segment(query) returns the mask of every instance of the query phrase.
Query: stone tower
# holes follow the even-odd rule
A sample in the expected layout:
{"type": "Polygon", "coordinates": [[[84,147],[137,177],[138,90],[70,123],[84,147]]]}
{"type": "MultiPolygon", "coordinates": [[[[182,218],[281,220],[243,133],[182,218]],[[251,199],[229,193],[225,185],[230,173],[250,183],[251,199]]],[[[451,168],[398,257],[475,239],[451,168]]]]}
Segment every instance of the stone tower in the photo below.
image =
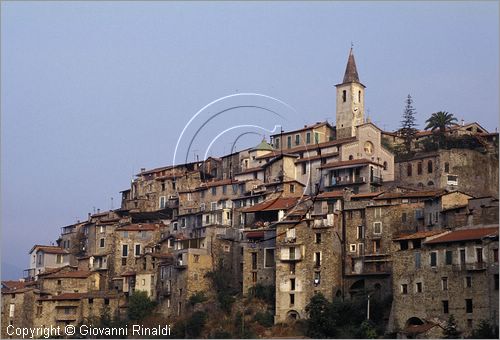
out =
{"type": "Polygon", "coordinates": [[[345,138],[355,136],[357,126],[364,123],[364,92],[365,86],[361,83],[360,83],[352,48],[351,47],[349,54],[348,60],[344,77],[342,83],[336,85],[336,131],[337,139],[345,138]]]}

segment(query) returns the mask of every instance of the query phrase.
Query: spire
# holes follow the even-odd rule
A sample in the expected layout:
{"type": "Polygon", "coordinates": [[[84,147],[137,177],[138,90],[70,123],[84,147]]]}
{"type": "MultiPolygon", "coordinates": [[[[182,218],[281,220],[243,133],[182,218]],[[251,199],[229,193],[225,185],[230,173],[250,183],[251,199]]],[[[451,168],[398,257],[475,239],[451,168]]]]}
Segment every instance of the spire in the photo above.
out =
{"type": "Polygon", "coordinates": [[[353,48],[351,47],[349,54],[348,60],[345,73],[343,80],[343,83],[347,83],[354,82],[360,83],[357,71],[355,60],[353,53],[353,48]]]}

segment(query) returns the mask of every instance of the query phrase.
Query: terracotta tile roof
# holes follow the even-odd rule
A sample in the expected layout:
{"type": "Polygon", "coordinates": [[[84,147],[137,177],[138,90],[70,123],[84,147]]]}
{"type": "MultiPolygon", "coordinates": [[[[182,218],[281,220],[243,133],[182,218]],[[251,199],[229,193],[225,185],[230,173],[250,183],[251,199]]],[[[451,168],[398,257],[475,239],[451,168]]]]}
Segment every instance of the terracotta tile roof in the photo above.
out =
{"type": "Polygon", "coordinates": [[[46,301],[53,300],[80,300],[86,294],[82,293],[63,293],[61,294],[48,297],[39,298],[38,300],[46,301]]]}
{"type": "Polygon", "coordinates": [[[435,244],[442,243],[459,242],[473,240],[479,240],[486,237],[498,237],[499,234],[498,225],[493,227],[466,229],[455,230],[445,234],[445,235],[437,237],[424,243],[428,244],[435,244]]]}
{"type": "Polygon", "coordinates": [[[76,271],[71,271],[59,272],[45,276],[46,279],[73,278],[85,278],[89,277],[92,273],[90,271],[78,270],[76,271]]]}
{"type": "Polygon", "coordinates": [[[159,224],[130,224],[128,225],[122,226],[115,229],[117,231],[155,231],[159,228],[159,224]]]}
{"type": "Polygon", "coordinates": [[[444,232],[442,230],[438,231],[437,230],[435,231],[423,231],[417,232],[410,234],[402,234],[396,235],[393,239],[393,241],[407,240],[418,239],[423,239],[427,237],[432,236],[439,234],[444,232]]]}
{"type": "Polygon", "coordinates": [[[427,191],[422,191],[400,192],[387,192],[378,196],[373,199],[377,200],[382,199],[405,198],[423,198],[436,197],[440,195],[443,191],[444,190],[431,190],[427,191]]]}
{"type": "Polygon", "coordinates": [[[253,168],[248,168],[237,173],[234,175],[237,175],[251,173],[258,171],[262,171],[263,169],[263,167],[251,167],[253,168]]]}
{"type": "Polygon", "coordinates": [[[338,161],[332,162],[324,164],[325,165],[320,166],[320,168],[325,169],[335,168],[346,167],[355,165],[359,165],[361,166],[367,164],[373,164],[381,166],[383,166],[380,164],[367,159],[352,159],[354,160],[338,161]]]}
{"type": "Polygon", "coordinates": [[[123,273],[120,275],[124,277],[131,276],[135,276],[136,274],[136,272],[134,271],[127,271],[123,273]]]}
{"type": "Polygon", "coordinates": [[[344,144],[355,141],[357,137],[349,137],[347,138],[339,139],[331,141],[315,144],[311,144],[306,146],[299,146],[284,150],[288,153],[295,153],[303,151],[312,150],[320,148],[324,148],[332,146],[344,144]]]}
{"type": "Polygon", "coordinates": [[[251,239],[259,238],[263,238],[265,234],[264,231],[245,231],[245,234],[246,238],[251,239]]]}
{"type": "Polygon", "coordinates": [[[34,281],[25,281],[7,280],[5,281],[1,281],[3,288],[5,288],[10,291],[11,290],[16,290],[23,289],[27,287],[36,285],[36,282],[34,281]]]}
{"type": "Polygon", "coordinates": [[[250,212],[267,211],[286,210],[291,208],[295,206],[298,202],[298,198],[281,198],[268,200],[247,208],[243,209],[243,212],[250,212]]]}
{"type": "Polygon", "coordinates": [[[199,188],[208,188],[216,186],[228,185],[244,183],[243,181],[234,180],[230,179],[227,179],[223,180],[213,181],[202,183],[200,184],[199,188]]]}
{"type": "MultiPolygon", "coordinates": [[[[333,129],[333,127],[326,121],[324,122],[318,122],[314,124],[310,125],[307,125],[300,129],[293,130],[289,131],[284,131],[283,134],[284,135],[308,130],[313,129],[315,129],[326,125],[333,129]]],[[[281,133],[277,133],[270,136],[272,137],[281,135],[281,133]]]]}
{"type": "Polygon", "coordinates": [[[264,159],[272,158],[282,156],[280,155],[294,157],[299,157],[296,154],[288,152],[280,152],[282,151],[277,149],[267,154],[256,157],[255,159],[259,160],[264,159]]]}
{"type": "Polygon", "coordinates": [[[70,253],[66,250],[60,247],[56,246],[38,245],[34,245],[30,251],[29,253],[31,254],[35,249],[38,250],[40,250],[46,253],[51,254],[68,254],[70,253]]]}
{"type": "Polygon", "coordinates": [[[351,199],[362,198],[371,198],[376,197],[384,193],[385,192],[372,192],[368,193],[363,193],[355,194],[351,196],[351,199]]]}
{"type": "Polygon", "coordinates": [[[343,196],[343,191],[332,191],[328,192],[324,192],[317,195],[317,199],[335,198],[342,198],[343,196]]]}
{"type": "Polygon", "coordinates": [[[334,152],[330,153],[319,155],[312,156],[308,157],[304,157],[299,159],[295,161],[295,163],[299,163],[316,160],[323,158],[331,157],[340,155],[339,154],[339,152],[334,152]]]}

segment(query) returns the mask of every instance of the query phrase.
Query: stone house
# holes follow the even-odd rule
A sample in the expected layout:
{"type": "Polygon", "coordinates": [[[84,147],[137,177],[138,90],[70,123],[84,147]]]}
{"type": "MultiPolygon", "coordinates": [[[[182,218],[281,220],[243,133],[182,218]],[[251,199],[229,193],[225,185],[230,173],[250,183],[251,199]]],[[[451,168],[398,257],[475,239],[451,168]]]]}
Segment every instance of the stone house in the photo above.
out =
{"type": "Polygon", "coordinates": [[[336,296],[340,296],[341,286],[341,265],[342,257],[341,244],[339,236],[340,228],[339,214],[330,213],[315,213],[311,218],[312,201],[307,201],[300,205],[304,209],[299,215],[297,219],[287,219],[276,224],[276,305],[275,322],[284,322],[288,320],[298,319],[308,317],[305,308],[314,294],[321,293],[331,301],[336,296]]]}
{"type": "Polygon", "coordinates": [[[484,196],[498,196],[498,158],[494,157],[491,153],[484,153],[476,150],[464,149],[438,150],[434,152],[426,153],[420,153],[408,160],[395,162],[395,180],[401,185],[417,188],[446,189],[450,191],[460,191],[469,195],[477,197],[484,196]]]}
{"type": "Polygon", "coordinates": [[[1,296],[1,339],[13,338],[7,334],[7,328],[10,324],[14,327],[33,327],[33,316],[35,312],[35,300],[38,294],[37,283],[32,281],[2,281],[1,296]]]}
{"type": "Polygon", "coordinates": [[[393,258],[393,289],[394,295],[392,316],[394,330],[406,335],[412,326],[425,324],[430,322],[444,326],[450,315],[454,315],[457,325],[463,336],[468,336],[481,320],[487,320],[498,326],[498,225],[486,227],[467,227],[439,233],[435,231],[423,232],[401,236],[394,239],[396,245],[399,249],[393,258]]]}
{"type": "Polygon", "coordinates": [[[326,121],[324,122],[318,122],[309,126],[305,125],[303,128],[271,135],[271,143],[276,150],[281,150],[288,152],[292,149],[301,146],[308,146],[312,148],[317,144],[327,142],[335,139],[335,128],[326,121]]]}
{"type": "Polygon", "coordinates": [[[34,245],[29,253],[30,260],[30,264],[29,269],[25,270],[25,277],[29,280],[35,280],[39,274],[44,272],[48,269],[64,267],[65,266],[70,265],[70,257],[71,255],[69,251],[58,246],[34,245]]]}

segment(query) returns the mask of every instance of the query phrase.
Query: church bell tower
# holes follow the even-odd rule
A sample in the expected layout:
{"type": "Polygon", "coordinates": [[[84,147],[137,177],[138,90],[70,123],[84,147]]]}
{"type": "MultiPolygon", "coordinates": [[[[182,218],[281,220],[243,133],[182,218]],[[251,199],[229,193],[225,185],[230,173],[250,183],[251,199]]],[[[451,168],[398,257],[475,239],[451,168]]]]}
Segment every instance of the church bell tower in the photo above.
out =
{"type": "Polygon", "coordinates": [[[336,85],[336,131],[337,139],[348,138],[356,135],[356,126],[360,125],[364,123],[364,91],[365,87],[359,80],[352,47],[351,46],[344,77],[342,83],[336,85]]]}

